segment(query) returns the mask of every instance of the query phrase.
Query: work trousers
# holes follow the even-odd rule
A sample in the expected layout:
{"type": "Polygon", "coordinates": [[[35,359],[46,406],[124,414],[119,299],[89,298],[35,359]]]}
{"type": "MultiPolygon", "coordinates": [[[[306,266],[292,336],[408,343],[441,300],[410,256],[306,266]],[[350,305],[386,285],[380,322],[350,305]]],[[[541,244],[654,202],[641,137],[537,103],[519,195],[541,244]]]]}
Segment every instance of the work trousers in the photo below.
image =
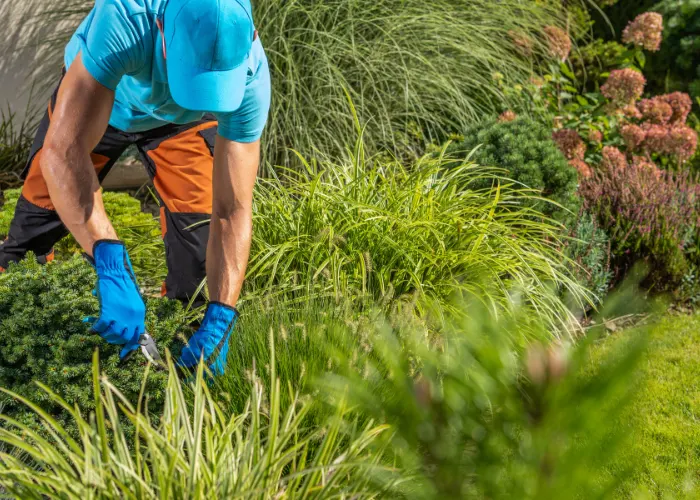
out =
{"type": "MultiPolygon", "coordinates": [[[[185,125],[169,124],[146,132],[128,133],[109,126],[101,140],[92,152],[91,157],[98,179],[102,182],[127,147],[134,145],[153,183],[160,203],[160,216],[162,237],[165,245],[168,274],[163,287],[163,296],[188,302],[195,293],[205,276],[205,263],[212,204],[213,153],[217,124],[214,118],[205,116],[202,120],[185,125]]],[[[40,166],[43,145],[56,101],[58,88],[50,100],[47,111],[40,124],[22,177],[24,184],[6,240],[0,244],[0,271],[7,268],[10,263],[19,261],[31,250],[41,262],[53,260],[53,246],[68,233],[52,203],[40,166]]]]}

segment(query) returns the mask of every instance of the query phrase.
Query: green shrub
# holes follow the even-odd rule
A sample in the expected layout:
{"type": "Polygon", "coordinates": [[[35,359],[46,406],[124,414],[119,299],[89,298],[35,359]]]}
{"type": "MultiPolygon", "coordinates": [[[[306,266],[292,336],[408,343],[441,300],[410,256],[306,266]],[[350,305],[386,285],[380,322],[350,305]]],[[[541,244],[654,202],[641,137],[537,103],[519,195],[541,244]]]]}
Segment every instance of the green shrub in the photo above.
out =
{"type": "MultiPolygon", "coordinates": [[[[48,414],[59,417],[64,415],[63,409],[48,397],[34,382],[42,382],[62,396],[71,406],[76,404],[87,410],[94,409],[94,400],[91,391],[91,362],[93,349],[99,348],[102,356],[101,368],[110,378],[112,383],[131,401],[135,401],[141,388],[145,358],[138,352],[128,362],[119,365],[119,347],[108,345],[97,334],[91,334],[82,319],[97,313],[97,300],[90,294],[95,282],[94,270],[80,257],[76,256],[64,262],[55,262],[42,266],[31,255],[19,264],[14,264],[4,273],[0,274],[0,386],[37,401],[48,414]]],[[[161,350],[168,348],[178,351],[177,330],[182,324],[182,307],[179,302],[162,299],[148,300],[147,329],[157,341],[161,350]]],[[[152,371],[145,386],[151,409],[158,411],[164,403],[163,391],[167,377],[163,372],[152,371]]],[[[2,397],[3,412],[22,419],[24,408],[7,397],[2,397]]]]}
{"type": "Polygon", "coordinates": [[[565,241],[565,254],[579,265],[575,270],[577,279],[601,300],[605,297],[609,289],[614,274],[610,270],[611,251],[609,237],[600,227],[592,215],[584,211],[579,217],[569,234],[570,238],[565,241]]]}
{"type": "Polygon", "coordinates": [[[342,163],[322,159],[306,165],[307,172],[295,174],[284,180],[264,179],[259,181],[254,202],[254,233],[246,285],[246,298],[269,295],[306,296],[317,292],[338,299],[366,298],[414,303],[416,298],[426,297],[446,303],[455,292],[480,290],[483,281],[499,284],[495,292],[486,297],[495,309],[510,309],[514,289],[520,291],[524,300],[555,325],[569,324],[570,312],[549,290],[549,286],[566,288],[580,303],[588,300],[586,293],[572,278],[570,262],[558,252],[558,225],[527,207],[533,204],[531,193],[506,184],[492,190],[490,185],[499,181],[495,169],[441,157],[427,156],[410,166],[365,156],[361,141],[353,157],[342,163]]]}
{"type": "Polygon", "coordinates": [[[571,218],[571,212],[577,213],[580,203],[577,194],[577,173],[553,142],[551,129],[527,117],[520,117],[512,121],[490,120],[467,129],[464,134],[464,142],[452,144],[448,149],[448,153],[469,154],[469,158],[477,164],[501,168],[506,171],[506,176],[528,187],[540,191],[542,196],[560,205],[563,209],[549,203],[533,200],[529,204],[547,215],[552,215],[558,219],[571,218]]]}
{"type": "MultiPolygon", "coordinates": [[[[119,236],[125,243],[130,253],[130,257],[141,286],[159,288],[167,272],[166,267],[164,246],[161,239],[159,222],[149,214],[142,212],[139,201],[125,193],[103,192],[103,198],[106,212],[119,236]]],[[[21,192],[21,188],[4,191],[4,204],[0,210],[0,235],[7,235],[17,202],[21,192]]],[[[73,237],[69,235],[56,245],[56,255],[59,260],[83,252],[73,237]]]]}

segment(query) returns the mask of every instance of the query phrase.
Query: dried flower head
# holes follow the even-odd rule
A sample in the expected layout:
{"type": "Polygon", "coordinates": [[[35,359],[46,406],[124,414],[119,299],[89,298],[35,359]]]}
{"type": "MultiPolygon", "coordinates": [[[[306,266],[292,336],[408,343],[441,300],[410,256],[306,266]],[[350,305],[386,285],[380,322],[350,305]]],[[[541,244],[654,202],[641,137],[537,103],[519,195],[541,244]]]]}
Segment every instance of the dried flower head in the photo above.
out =
{"type": "Polygon", "coordinates": [[[531,57],[533,54],[533,41],[530,37],[525,34],[517,32],[513,30],[509,30],[508,34],[517,52],[524,57],[531,57]]]}
{"type": "Polygon", "coordinates": [[[598,144],[602,143],[603,139],[603,133],[598,130],[594,129],[589,131],[588,138],[589,142],[596,144],[598,144]]]}
{"type": "Polygon", "coordinates": [[[646,137],[646,133],[644,129],[637,125],[628,124],[622,127],[621,134],[625,143],[627,147],[630,151],[635,151],[641,146],[644,141],[646,137]]]}
{"type": "Polygon", "coordinates": [[[601,165],[604,170],[623,170],[629,166],[625,156],[618,148],[611,146],[607,146],[603,148],[602,154],[603,158],[601,165]]]}
{"type": "Polygon", "coordinates": [[[665,126],[654,124],[644,124],[640,127],[644,130],[645,136],[643,145],[646,153],[666,154],[668,151],[668,137],[669,129],[665,126]]]}
{"type": "Polygon", "coordinates": [[[635,104],[629,104],[620,110],[618,110],[618,114],[622,114],[625,117],[629,119],[642,119],[642,113],[640,112],[635,104]]]}
{"type": "Polygon", "coordinates": [[[562,129],[552,133],[552,138],[560,150],[568,160],[574,160],[576,159],[583,160],[586,152],[586,146],[576,130],[570,129],[562,129]]]}
{"type": "Polygon", "coordinates": [[[673,124],[683,124],[685,123],[692,108],[693,103],[691,98],[687,93],[679,92],[676,92],[660,96],[659,99],[662,99],[669,104],[672,109],[673,113],[669,121],[673,124]]]}
{"type": "Polygon", "coordinates": [[[663,36],[663,16],[655,12],[646,12],[638,16],[632,21],[628,25],[623,32],[622,41],[626,44],[633,44],[650,51],[659,51],[663,36]]]}
{"type": "Polygon", "coordinates": [[[630,104],[640,98],[644,90],[646,84],[646,80],[642,74],[631,69],[613,70],[607,81],[601,88],[603,95],[616,105],[622,107],[630,104]]]}
{"type": "Polygon", "coordinates": [[[571,47],[572,45],[571,40],[567,32],[555,26],[546,26],[544,29],[545,36],[547,40],[548,48],[551,56],[562,62],[566,61],[571,51],[571,47]]]}
{"type": "Polygon", "coordinates": [[[650,99],[642,99],[637,106],[641,114],[643,119],[648,120],[653,123],[664,125],[669,122],[674,113],[674,112],[670,104],[661,95],[650,99]]]}
{"type": "Polygon", "coordinates": [[[517,117],[516,113],[511,110],[508,110],[499,115],[498,120],[500,122],[510,122],[514,121],[517,117]]]}
{"type": "Polygon", "coordinates": [[[581,178],[588,178],[592,176],[592,170],[590,166],[584,161],[579,159],[569,160],[569,164],[575,168],[578,172],[581,178]]]}
{"type": "Polygon", "coordinates": [[[681,163],[683,163],[690,159],[695,153],[697,148],[698,138],[697,132],[688,126],[680,125],[670,129],[667,135],[668,139],[667,147],[666,151],[681,163]]]}

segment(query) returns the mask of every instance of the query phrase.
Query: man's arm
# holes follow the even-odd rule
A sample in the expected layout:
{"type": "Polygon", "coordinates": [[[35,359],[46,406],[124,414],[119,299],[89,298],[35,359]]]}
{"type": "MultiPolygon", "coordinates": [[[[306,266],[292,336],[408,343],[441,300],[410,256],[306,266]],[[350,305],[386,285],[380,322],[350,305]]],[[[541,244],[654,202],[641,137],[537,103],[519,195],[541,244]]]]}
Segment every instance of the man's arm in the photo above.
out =
{"type": "Polygon", "coordinates": [[[213,206],[207,254],[207,278],[210,299],[233,307],[238,300],[244,279],[249,257],[252,232],[252,212],[253,192],[260,159],[260,141],[249,143],[238,143],[217,135],[214,158],[213,191],[213,206]]]}
{"type": "Polygon", "coordinates": [[[90,155],[106,131],[114,101],[114,93],[96,81],[85,68],[80,54],[71,65],[61,84],[42,152],[40,165],[53,203],[62,221],[84,250],[91,256],[96,241],[106,239],[117,240],[117,235],[105,212],[99,182],[90,155]]]}

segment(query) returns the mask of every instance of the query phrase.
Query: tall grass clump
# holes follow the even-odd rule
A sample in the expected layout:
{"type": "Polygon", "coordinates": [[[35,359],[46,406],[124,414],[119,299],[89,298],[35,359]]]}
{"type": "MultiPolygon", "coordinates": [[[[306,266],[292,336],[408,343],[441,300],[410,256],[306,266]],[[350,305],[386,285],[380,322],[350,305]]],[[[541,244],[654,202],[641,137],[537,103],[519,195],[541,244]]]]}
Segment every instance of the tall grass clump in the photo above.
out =
{"type": "MultiPolygon", "coordinates": [[[[372,124],[372,131],[366,137],[368,147],[395,147],[400,150],[413,146],[412,130],[419,136],[418,142],[437,140],[501,109],[504,95],[493,74],[499,72],[506,85],[526,82],[531,72],[533,59],[547,54],[544,26],[564,24],[564,12],[558,2],[472,0],[468,1],[370,0],[297,0],[293,1],[255,0],[253,4],[255,22],[269,59],[273,85],[272,107],[267,131],[263,144],[270,165],[289,165],[297,161],[288,148],[293,147],[307,154],[315,150],[336,155],[344,153],[345,138],[354,134],[343,89],[347,89],[363,121],[372,124]],[[524,39],[531,57],[526,57],[517,49],[524,39]]],[[[25,20],[24,24],[38,42],[49,42],[42,50],[42,59],[48,71],[44,80],[54,83],[59,73],[64,43],[94,3],[87,0],[69,0],[33,11],[42,13],[37,18],[25,20]]]]}
{"type": "Polygon", "coordinates": [[[565,289],[579,305],[589,300],[588,294],[572,277],[573,263],[558,252],[561,226],[531,209],[533,192],[516,186],[500,177],[501,171],[452,158],[427,156],[410,165],[365,154],[361,139],[345,162],[323,159],[304,162],[304,172],[286,172],[286,178],[260,179],[254,202],[254,233],[247,282],[247,298],[264,295],[302,297],[317,293],[339,299],[369,298],[385,302],[395,301],[416,304],[416,299],[426,297],[448,303],[452,294],[462,292],[481,294],[483,284],[496,285],[483,295],[494,311],[503,311],[522,300],[557,329],[570,323],[570,311],[551,289],[565,289]]]}
{"type": "Polygon", "coordinates": [[[165,394],[165,406],[157,424],[143,411],[142,402],[128,401],[99,371],[96,355],[93,365],[94,412],[88,416],[64,401],[47,387],[43,387],[47,397],[66,409],[79,431],[79,438],[74,440],[64,427],[44,412],[40,406],[18,395],[13,396],[37,414],[45,432],[41,433],[5,415],[0,415],[0,440],[6,451],[0,454],[0,484],[4,495],[25,499],[56,498],[287,498],[366,498],[376,491],[372,486],[372,471],[380,469],[381,449],[369,448],[386,430],[386,426],[369,424],[359,427],[346,418],[348,410],[339,411],[324,426],[309,429],[304,425],[309,404],[296,397],[287,408],[280,406],[280,393],[284,391],[274,374],[274,354],[271,368],[272,389],[267,393],[260,383],[254,381],[250,400],[242,413],[228,414],[212,396],[200,368],[193,388],[183,386],[171,362],[165,394]],[[135,439],[126,438],[123,419],[129,420],[135,430],[135,439]]]}
{"type": "Polygon", "coordinates": [[[33,140],[33,126],[30,118],[25,119],[20,121],[16,113],[9,110],[0,112],[0,189],[15,186],[21,183],[19,175],[26,163],[29,150],[33,140]]]}

